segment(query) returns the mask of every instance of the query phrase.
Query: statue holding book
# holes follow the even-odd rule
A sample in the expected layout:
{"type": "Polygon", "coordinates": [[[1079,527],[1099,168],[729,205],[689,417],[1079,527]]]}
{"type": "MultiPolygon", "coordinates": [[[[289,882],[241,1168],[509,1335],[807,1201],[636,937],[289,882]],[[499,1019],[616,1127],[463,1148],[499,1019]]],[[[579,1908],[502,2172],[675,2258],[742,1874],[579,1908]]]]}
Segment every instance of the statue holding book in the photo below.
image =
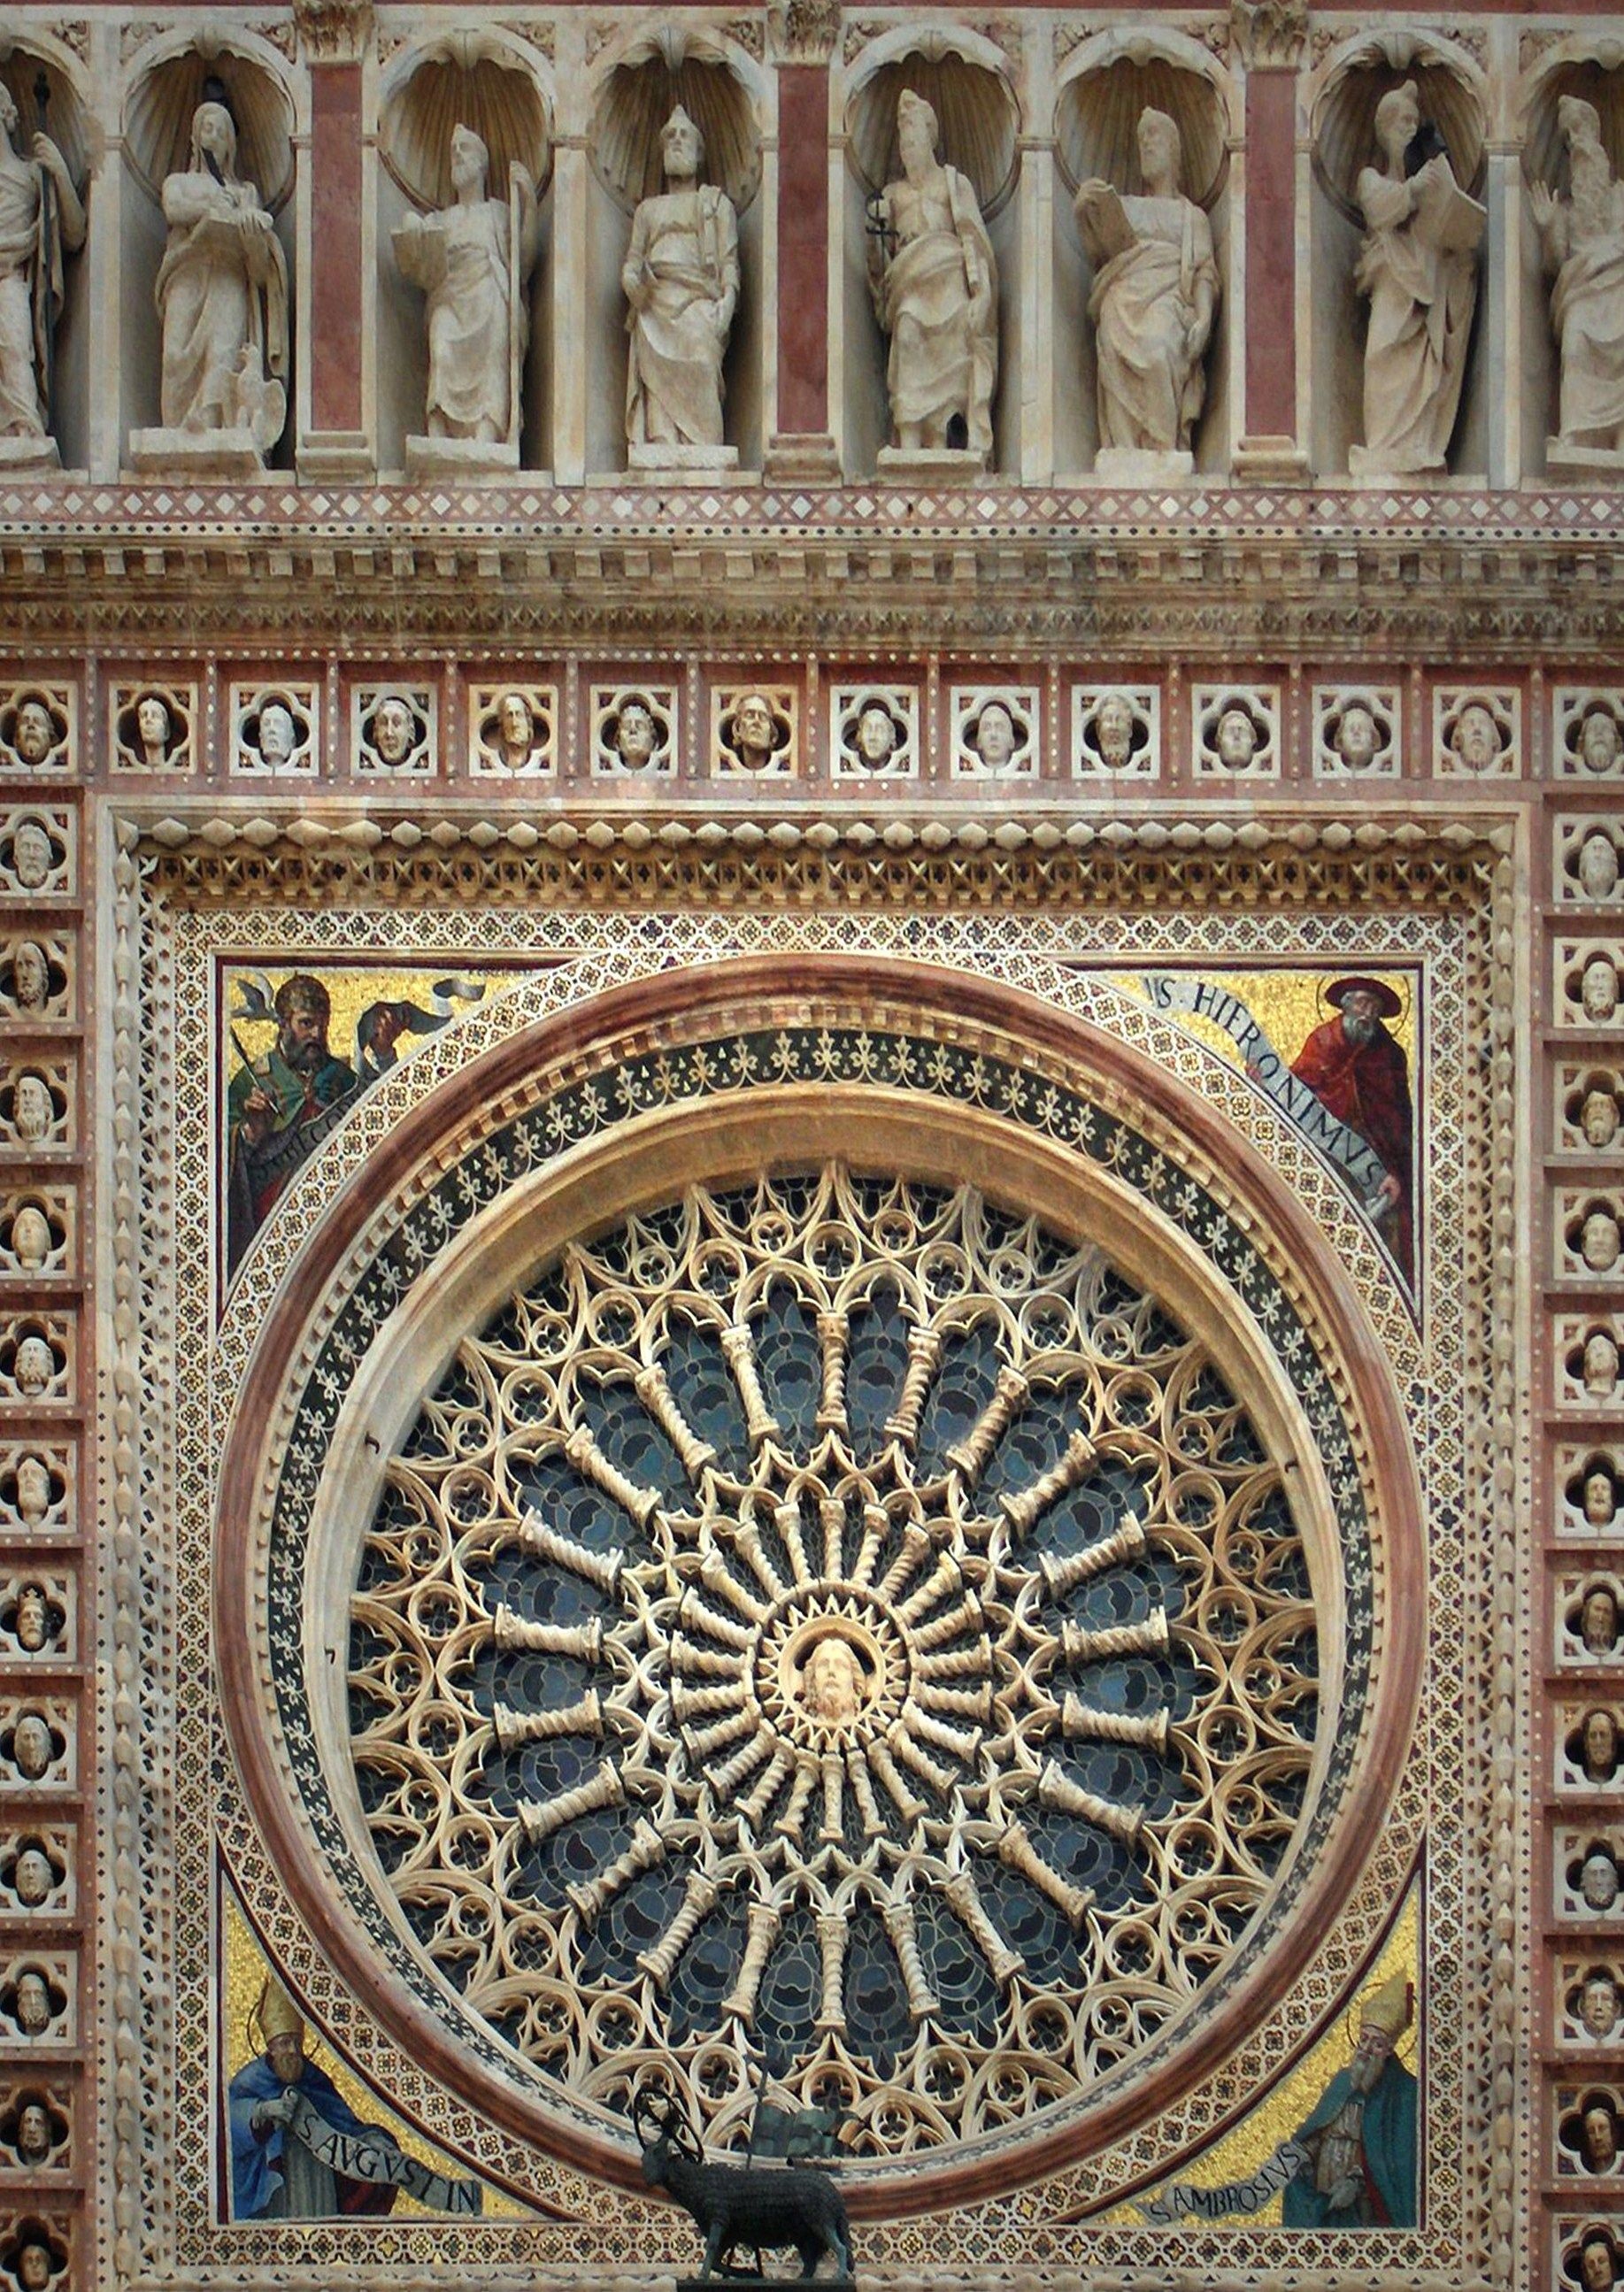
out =
{"type": "Polygon", "coordinates": [[[1149,106],[1140,115],[1136,133],[1143,194],[1125,196],[1102,179],[1085,182],[1076,194],[1075,213],[1095,272],[1087,311],[1095,326],[1100,446],[1095,466],[1101,473],[1126,479],[1186,475],[1192,468],[1191,436],[1205,397],[1204,361],[1219,297],[1219,281],[1210,221],[1181,190],[1182,140],[1175,120],[1149,106]]]}
{"type": "Polygon", "coordinates": [[[1417,85],[1408,81],[1384,95],[1375,109],[1375,131],[1382,164],[1361,170],[1356,194],[1368,227],[1354,276],[1358,290],[1371,303],[1363,367],[1364,442],[1350,449],[1349,467],[1353,475],[1443,474],[1460,399],[1477,286],[1478,252],[1486,222],[1486,210],[1459,190],[1436,127],[1421,120],[1417,85]]]}

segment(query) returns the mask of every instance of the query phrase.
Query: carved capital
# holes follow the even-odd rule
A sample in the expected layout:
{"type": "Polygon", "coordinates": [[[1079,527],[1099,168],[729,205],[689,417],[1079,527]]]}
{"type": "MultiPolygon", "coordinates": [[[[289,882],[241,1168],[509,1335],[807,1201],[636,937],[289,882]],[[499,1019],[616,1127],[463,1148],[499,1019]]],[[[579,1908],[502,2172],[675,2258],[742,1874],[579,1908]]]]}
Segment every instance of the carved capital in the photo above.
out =
{"type": "Polygon", "coordinates": [[[772,49],[777,61],[793,64],[828,64],[838,36],[841,17],[839,0],[780,0],[770,10],[769,23],[772,49]]]}
{"type": "Polygon", "coordinates": [[[1234,42],[1245,64],[1249,69],[1297,69],[1301,61],[1307,33],[1307,11],[1304,0],[1232,0],[1231,24],[1234,42]]]}
{"type": "Polygon", "coordinates": [[[375,23],[372,0],[291,0],[294,23],[307,62],[352,62],[359,61],[371,38],[375,23]]]}

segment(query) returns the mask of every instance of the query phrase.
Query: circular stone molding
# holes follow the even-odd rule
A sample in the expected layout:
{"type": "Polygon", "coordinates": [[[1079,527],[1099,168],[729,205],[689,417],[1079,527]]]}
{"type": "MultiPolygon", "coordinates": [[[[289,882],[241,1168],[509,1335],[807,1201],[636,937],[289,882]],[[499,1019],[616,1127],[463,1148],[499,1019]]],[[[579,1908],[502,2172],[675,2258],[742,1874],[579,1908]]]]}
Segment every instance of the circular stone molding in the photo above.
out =
{"type": "Polygon", "coordinates": [[[852,2209],[875,2215],[964,2200],[1119,2138],[1257,2031],[1341,1911],[1404,1756],[1418,1687],[1420,1546],[1401,1427],[1320,1237],[1233,1134],[1119,1045],[977,982],[826,961],[814,996],[760,964],[627,990],[490,1054],[447,1108],[420,1106],[311,1240],[260,1342],[222,1479],[221,1630],[228,1716],[256,1815],[292,1892],[344,1978],[427,2068],[500,2122],[608,2178],[634,2174],[629,2101],[651,2084],[677,2093],[714,2145],[741,2145],[761,2070],[805,2100],[850,2111],[852,2209]]]}

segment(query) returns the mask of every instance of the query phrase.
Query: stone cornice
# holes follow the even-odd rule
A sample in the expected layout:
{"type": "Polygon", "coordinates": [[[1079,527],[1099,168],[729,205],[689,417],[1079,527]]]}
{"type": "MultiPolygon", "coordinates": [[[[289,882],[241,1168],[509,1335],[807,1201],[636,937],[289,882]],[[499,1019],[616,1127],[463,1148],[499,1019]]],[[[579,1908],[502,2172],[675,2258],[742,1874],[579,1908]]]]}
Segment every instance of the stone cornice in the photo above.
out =
{"type": "Polygon", "coordinates": [[[0,535],[0,601],[12,643],[23,650],[317,646],[363,657],[418,645],[465,649],[750,647],[1030,652],[1085,643],[1096,652],[1216,657],[1248,646],[1277,661],[1369,648],[1459,659],[1615,653],[1624,637],[1624,534],[1521,522],[1521,530],[1421,529],[1407,520],[1382,529],[1317,531],[1312,521],[1245,529],[1224,504],[1200,522],[1044,519],[933,527],[923,518],[804,528],[764,521],[682,529],[602,516],[594,533],[540,521],[527,532],[468,532],[416,523],[384,529],[244,518],[235,533],[182,528],[0,535]]]}

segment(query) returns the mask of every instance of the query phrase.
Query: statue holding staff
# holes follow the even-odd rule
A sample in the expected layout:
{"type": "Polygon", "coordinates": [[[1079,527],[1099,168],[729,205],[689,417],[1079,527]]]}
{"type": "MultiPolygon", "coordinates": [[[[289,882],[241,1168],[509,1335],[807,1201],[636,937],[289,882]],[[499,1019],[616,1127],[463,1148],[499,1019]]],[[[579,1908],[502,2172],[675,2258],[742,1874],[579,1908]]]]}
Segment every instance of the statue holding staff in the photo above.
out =
{"type": "Polygon", "coordinates": [[[539,247],[539,220],[533,180],[521,165],[513,169],[518,208],[516,238],[510,200],[489,196],[489,147],[473,130],[458,124],[451,137],[452,205],[435,214],[408,216],[392,233],[393,250],[402,275],[426,295],[428,348],[427,432],[430,438],[471,440],[493,445],[517,436],[516,379],[522,368],[529,333],[528,284],[539,247]]]}
{"type": "Polygon", "coordinates": [[[903,173],[870,201],[869,246],[870,290],[880,325],[891,339],[886,379],[896,446],[902,452],[966,450],[985,463],[993,447],[990,410],[998,376],[997,263],[974,189],[965,174],[937,158],[938,122],[930,103],[906,89],[897,100],[898,141],[903,173]]]}
{"type": "Polygon", "coordinates": [[[739,288],[737,221],[733,205],[718,187],[698,182],[705,151],[699,130],[679,104],[667,120],[660,137],[665,190],[638,204],[620,281],[628,303],[629,347],[626,408],[626,438],[634,459],[656,461],[666,449],[723,451],[723,362],[739,288]]]}

